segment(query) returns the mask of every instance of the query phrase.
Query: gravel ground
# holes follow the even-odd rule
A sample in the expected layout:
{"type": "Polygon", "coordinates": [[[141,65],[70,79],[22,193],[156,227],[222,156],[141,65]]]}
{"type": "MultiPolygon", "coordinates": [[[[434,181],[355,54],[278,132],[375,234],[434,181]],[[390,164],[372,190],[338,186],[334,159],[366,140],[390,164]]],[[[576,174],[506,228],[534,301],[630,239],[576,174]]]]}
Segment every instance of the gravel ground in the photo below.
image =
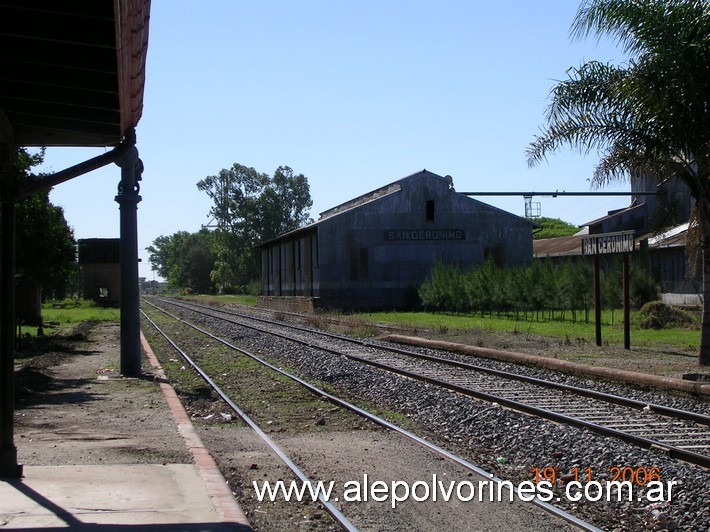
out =
{"type": "MultiPolygon", "coordinates": [[[[559,505],[607,530],[710,530],[710,501],[707,492],[709,472],[671,459],[659,453],[639,449],[577,429],[565,427],[463,397],[311,349],[264,337],[236,326],[218,325],[215,320],[201,320],[237,342],[332,388],[351,399],[369,402],[407,417],[420,434],[502,478],[517,482],[530,479],[532,468],[554,467],[559,475],[591,468],[596,479],[609,477],[609,467],[658,467],[663,481],[676,481],[671,504],[653,507],[644,500],[611,503],[566,501],[561,483],[556,486],[556,495],[562,495],[559,505]]],[[[80,331],[72,338],[42,346],[46,354],[19,359],[16,435],[20,461],[28,465],[106,463],[183,463],[190,459],[171,419],[159,415],[161,398],[152,379],[119,379],[117,368],[117,325],[80,331]]],[[[417,456],[420,451],[367,424],[348,427],[331,426],[329,417],[322,432],[297,435],[277,428],[272,433],[283,447],[309,465],[308,473],[325,480],[355,478],[364,472],[378,471],[389,478],[411,474],[411,481],[440,473],[448,478],[462,478],[446,463],[417,456]],[[346,460],[339,453],[344,447],[358,450],[346,460]]],[[[470,506],[466,511],[482,512],[475,520],[460,521],[455,508],[439,505],[402,505],[401,515],[388,511],[383,505],[357,503],[354,508],[363,529],[379,530],[432,529],[498,529],[551,528],[550,518],[526,509],[513,509],[520,521],[503,521],[494,510],[470,506]]],[[[286,478],[281,466],[254,443],[252,434],[238,423],[217,424],[203,421],[204,412],[195,408],[196,423],[236,493],[253,501],[248,485],[256,478],[286,478]]],[[[284,509],[270,504],[252,507],[252,515],[264,516],[260,530],[327,530],[333,526],[316,504],[284,509]]],[[[707,411],[707,404],[698,406],[690,398],[646,390],[633,391],[640,400],[707,411]]],[[[627,391],[623,386],[595,381],[591,385],[614,394],[627,391]]],[[[589,384],[586,380],[559,374],[557,379],[574,384],[589,384]]],[[[548,371],[523,369],[538,376],[549,377],[548,371]]],[[[644,496],[644,491],[638,488],[634,496],[644,496]]]]}
{"type": "MultiPolygon", "coordinates": [[[[345,409],[320,400],[290,381],[274,378],[273,371],[254,364],[232,364],[238,356],[193,333],[184,334],[184,326],[161,323],[161,327],[198,361],[203,369],[219,367],[219,375],[212,375],[223,390],[235,390],[231,396],[314,481],[334,482],[333,493],[339,499],[336,505],[361,530],[521,530],[569,529],[566,523],[529,503],[489,500],[487,478],[475,474],[437,456],[406,438],[383,429],[345,409]],[[393,481],[421,484],[418,489],[419,500],[398,501],[393,508],[391,498],[375,502],[371,491],[361,489],[380,481],[390,488],[393,481]],[[453,482],[474,486],[474,500],[465,503],[453,497],[448,501],[426,497],[435,476],[448,487],[453,482]],[[359,483],[359,500],[345,500],[345,490],[350,487],[349,499],[355,482],[359,483]]],[[[253,482],[282,480],[289,481],[293,476],[253,433],[237,422],[224,423],[229,414],[225,406],[204,392],[204,384],[194,379],[164,347],[164,341],[146,329],[146,334],[156,355],[164,360],[163,364],[173,384],[199,429],[202,440],[215,458],[256,530],[329,530],[335,527],[318,504],[285,504],[281,498],[275,503],[257,501],[253,482]]],[[[400,486],[399,496],[405,488],[400,486]]]]}
{"type": "MultiPolygon", "coordinates": [[[[562,496],[559,505],[607,530],[710,530],[710,497],[707,492],[710,476],[707,471],[666,457],[661,453],[639,449],[618,441],[598,436],[587,431],[563,426],[466,398],[328,354],[260,335],[237,326],[219,323],[212,319],[195,318],[242,345],[298,370],[300,374],[330,385],[345,395],[374,403],[403,414],[420,424],[428,437],[436,439],[451,450],[503,478],[517,482],[530,479],[533,468],[554,467],[560,474],[591,469],[594,479],[608,479],[611,467],[659,468],[662,481],[676,481],[671,504],[652,507],[644,497],[644,488],[635,488],[634,500],[621,502],[573,502],[562,496]]],[[[691,400],[654,391],[634,391],[635,396],[641,400],[679,407],[697,407],[691,400]]],[[[617,384],[594,382],[595,387],[611,393],[625,394],[628,390],[617,384]]],[[[565,383],[588,384],[587,380],[558,375],[565,383]]],[[[548,371],[530,370],[536,376],[549,377],[548,371]]],[[[558,493],[562,494],[563,486],[557,485],[558,493]]]]}

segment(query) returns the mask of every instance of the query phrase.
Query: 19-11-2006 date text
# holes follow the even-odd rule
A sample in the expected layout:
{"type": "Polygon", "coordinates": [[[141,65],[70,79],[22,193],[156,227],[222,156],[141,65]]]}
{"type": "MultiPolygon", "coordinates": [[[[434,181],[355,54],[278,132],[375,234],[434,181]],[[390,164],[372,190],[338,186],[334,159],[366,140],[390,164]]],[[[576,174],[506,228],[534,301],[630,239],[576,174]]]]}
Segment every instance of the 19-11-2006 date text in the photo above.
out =
{"type": "MultiPolygon", "coordinates": [[[[659,482],[662,480],[659,467],[649,467],[641,466],[637,467],[625,466],[611,466],[608,470],[609,480],[612,482],[630,482],[639,486],[643,486],[651,482],[659,482]]],[[[532,469],[532,475],[536,482],[545,481],[549,482],[554,485],[557,480],[564,482],[576,482],[587,483],[596,480],[595,473],[591,467],[583,468],[575,467],[570,469],[568,473],[562,475],[556,467],[549,466],[542,468],[536,467],[532,469]]]]}

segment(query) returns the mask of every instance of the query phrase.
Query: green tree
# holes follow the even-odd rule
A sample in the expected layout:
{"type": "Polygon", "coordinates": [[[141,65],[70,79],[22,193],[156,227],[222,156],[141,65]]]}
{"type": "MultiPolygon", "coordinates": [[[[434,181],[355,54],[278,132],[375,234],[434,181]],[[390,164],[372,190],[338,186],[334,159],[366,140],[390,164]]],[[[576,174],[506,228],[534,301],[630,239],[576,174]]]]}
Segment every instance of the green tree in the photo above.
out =
{"type": "Polygon", "coordinates": [[[574,225],[557,218],[541,217],[533,221],[543,227],[541,230],[537,230],[533,232],[533,239],[542,239],[569,236],[573,235],[579,231],[578,227],[574,225]]]}
{"type": "Polygon", "coordinates": [[[437,261],[432,270],[431,276],[423,282],[418,291],[422,304],[425,308],[443,311],[449,311],[457,308],[458,302],[461,298],[461,294],[462,276],[460,271],[454,266],[437,261]]]}
{"type": "Polygon", "coordinates": [[[170,288],[185,290],[196,293],[207,293],[211,291],[213,286],[213,274],[217,257],[214,234],[204,229],[196,233],[190,233],[182,231],[169,236],[159,236],[147,249],[151,266],[162,277],[166,279],[170,288]]]}
{"type": "Polygon", "coordinates": [[[565,145],[586,153],[597,151],[600,156],[592,181],[600,186],[612,181],[646,174],[658,176],[659,181],[673,176],[686,182],[696,202],[696,215],[701,230],[704,253],[705,295],[699,362],[704,365],[710,364],[710,216],[710,53],[710,4],[705,0],[589,0],[581,4],[572,26],[572,36],[609,35],[619,43],[631,58],[622,66],[590,61],[567,71],[568,79],[559,82],[553,89],[546,118],[547,124],[527,149],[528,164],[535,165],[565,145]]]}
{"type": "Polygon", "coordinates": [[[296,229],[308,221],[308,211],[312,205],[309,186],[306,177],[302,174],[294,175],[293,170],[286,166],[278,167],[272,178],[251,168],[235,163],[231,168],[221,170],[218,175],[207,177],[197,183],[198,189],[208,194],[214,203],[210,213],[217,222],[218,263],[214,273],[214,279],[221,291],[243,290],[246,285],[259,278],[259,256],[253,248],[257,243],[271,239],[286,232],[296,229]]]}
{"type": "MultiPolygon", "coordinates": [[[[49,190],[39,192],[18,201],[16,205],[16,275],[18,282],[29,283],[39,286],[45,294],[58,295],[63,296],[75,273],[76,243],[73,233],[65,218],[63,209],[52,204],[49,199],[49,190]]],[[[24,149],[17,149],[14,165],[15,171],[24,180],[34,179],[30,170],[43,162],[44,150],[33,154],[24,149]]]]}
{"type": "Polygon", "coordinates": [[[76,242],[71,229],[66,222],[62,208],[51,204],[48,191],[37,193],[18,202],[16,206],[16,275],[19,279],[28,280],[38,284],[46,294],[63,296],[75,273],[76,251],[76,242]]]}
{"type": "Polygon", "coordinates": [[[176,268],[177,258],[179,250],[185,239],[189,234],[187,231],[181,231],[168,236],[162,235],[156,238],[151,246],[146,248],[149,254],[149,261],[151,268],[170,283],[171,272],[176,268]]]}

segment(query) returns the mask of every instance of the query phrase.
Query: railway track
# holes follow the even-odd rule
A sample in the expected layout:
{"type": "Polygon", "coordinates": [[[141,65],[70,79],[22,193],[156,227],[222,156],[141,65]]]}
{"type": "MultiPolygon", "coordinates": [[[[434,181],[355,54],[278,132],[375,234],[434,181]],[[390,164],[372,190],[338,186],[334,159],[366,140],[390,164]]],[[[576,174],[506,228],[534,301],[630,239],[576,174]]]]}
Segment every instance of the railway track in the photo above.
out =
{"type": "MultiPolygon", "coordinates": [[[[391,423],[376,415],[345,400],[312,385],[302,379],[279,368],[258,356],[180,317],[175,315],[150,302],[149,305],[164,314],[238,353],[248,357],[265,367],[303,386],[318,397],[345,408],[386,429],[402,436],[433,453],[472,473],[500,484],[502,480],[462,458],[414,434],[391,423]]],[[[193,357],[180,347],[177,341],[169,335],[145,312],[141,311],[144,317],[155,329],[201,377],[207,384],[245,423],[249,425],[289,468],[300,481],[316,483],[306,475],[292,459],[230,398],[200,366],[193,357]]],[[[530,502],[557,517],[582,530],[599,530],[598,528],[542,500],[537,499],[521,498],[530,502]]],[[[354,524],[337,508],[321,495],[319,499],[323,507],[344,530],[357,530],[354,524]]]]}
{"type": "Polygon", "coordinates": [[[322,350],[410,378],[422,381],[473,397],[557,422],[588,429],[604,436],[617,438],[633,445],[662,452],[672,457],[705,467],[710,467],[710,415],[654,404],[645,403],[637,400],[518,374],[514,374],[445,358],[335,334],[228,310],[174,300],[162,300],[163,304],[169,304],[181,309],[228,321],[234,324],[322,350]]]}

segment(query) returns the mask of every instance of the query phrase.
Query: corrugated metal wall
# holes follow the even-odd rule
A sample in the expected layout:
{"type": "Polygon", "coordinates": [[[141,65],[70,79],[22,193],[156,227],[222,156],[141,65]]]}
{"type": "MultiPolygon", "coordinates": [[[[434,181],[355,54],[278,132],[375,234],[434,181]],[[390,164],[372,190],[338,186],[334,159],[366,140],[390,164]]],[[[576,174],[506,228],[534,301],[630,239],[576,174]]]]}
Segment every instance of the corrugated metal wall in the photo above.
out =
{"type": "Polygon", "coordinates": [[[295,232],[262,248],[262,285],[264,295],[299,296],[319,297],[323,305],[345,309],[360,308],[398,308],[416,303],[418,286],[427,278],[437,260],[470,269],[489,257],[503,266],[529,265],[532,257],[531,225],[529,221],[455,192],[449,180],[425,171],[399,181],[397,187],[390,187],[381,195],[373,195],[370,201],[354,201],[353,208],[338,208],[338,212],[309,227],[307,232],[295,232]]]}

